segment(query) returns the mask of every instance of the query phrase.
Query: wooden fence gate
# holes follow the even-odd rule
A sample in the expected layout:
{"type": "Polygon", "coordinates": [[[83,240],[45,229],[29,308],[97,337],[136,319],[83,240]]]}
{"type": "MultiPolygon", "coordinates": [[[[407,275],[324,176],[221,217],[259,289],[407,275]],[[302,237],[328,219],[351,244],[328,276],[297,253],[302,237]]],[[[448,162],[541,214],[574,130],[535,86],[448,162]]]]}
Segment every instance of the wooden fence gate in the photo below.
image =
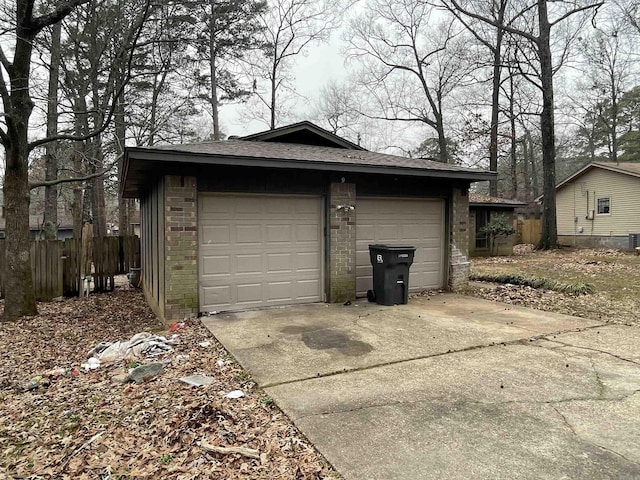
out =
{"type": "Polygon", "coordinates": [[[542,227],[542,221],[539,219],[529,219],[525,220],[514,220],[514,228],[516,231],[516,243],[521,244],[532,244],[537,246],[541,239],[542,227]]]}
{"type": "MultiPolygon", "coordinates": [[[[81,276],[92,275],[94,291],[103,291],[114,288],[114,277],[119,274],[128,273],[130,269],[140,265],[140,242],[138,236],[112,237],[93,237],[89,242],[85,242],[84,256],[87,261],[83,262],[83,245],[80,239],[73,238],[62,240],[40,240],[31,242],[31,266],[34,290],[37,300],[45,301],[62,296],[71,296],[78,295],[82,289],[81,276]]],[[[0,239],[0,298],[4,298],[6,273],[5,262],[5,241],[0,239]]]]}

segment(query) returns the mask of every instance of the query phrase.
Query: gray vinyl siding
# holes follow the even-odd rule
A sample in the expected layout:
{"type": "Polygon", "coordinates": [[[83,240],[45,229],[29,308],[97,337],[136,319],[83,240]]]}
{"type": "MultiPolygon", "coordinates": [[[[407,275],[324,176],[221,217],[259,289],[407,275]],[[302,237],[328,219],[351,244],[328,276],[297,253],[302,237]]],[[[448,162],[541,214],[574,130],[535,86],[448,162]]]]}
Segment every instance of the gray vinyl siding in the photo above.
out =
{"type": "Polygon", "coordinates": [[[564,185],[557,193],[557,219],[559,235],[581,235],[604,236],[627,235],[631,233],[640,233],[640,178],[630,175],[609,171],[596,167],[579,177],[574,182],[564,185]],[[597,214],[597,198],[610,197],[610,214],[597,214]],[[586,219],[590,210],[594,211],[593,220],[586,219]],[[579,232],[580,227],[584,228],[583,233],[579,232]]]}

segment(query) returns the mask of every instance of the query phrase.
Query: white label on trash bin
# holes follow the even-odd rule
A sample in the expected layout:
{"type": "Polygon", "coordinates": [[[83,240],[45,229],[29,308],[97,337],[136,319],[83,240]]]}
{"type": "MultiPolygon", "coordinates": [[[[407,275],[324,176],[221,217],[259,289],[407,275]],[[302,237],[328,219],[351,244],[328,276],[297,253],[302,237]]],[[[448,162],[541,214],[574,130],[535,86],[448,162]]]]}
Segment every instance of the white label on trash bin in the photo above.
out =
{"type": "Polygon", "coordinates": [[[376,258],[377,263],[383,263],[383,256],[382,254],[378,254],[377,253],[376,258]]]}
{"type": "Polygon", "coordinates": [[[398,257],[401,258],[408,258],[408,254],[399,254],[398,257]]]}

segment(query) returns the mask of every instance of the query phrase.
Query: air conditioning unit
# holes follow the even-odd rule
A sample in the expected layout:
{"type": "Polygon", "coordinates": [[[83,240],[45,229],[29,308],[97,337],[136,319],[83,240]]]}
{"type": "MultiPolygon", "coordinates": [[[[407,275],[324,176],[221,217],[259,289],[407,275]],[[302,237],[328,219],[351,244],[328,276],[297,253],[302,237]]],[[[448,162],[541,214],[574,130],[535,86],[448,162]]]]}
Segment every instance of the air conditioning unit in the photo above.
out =
{"type": "Polygon", "coordinates": [[[633,251],[634,250],[638,247],[640,246],[640,233],[632,233],[634,234],[629,234],[629,250],[633,251]]]}

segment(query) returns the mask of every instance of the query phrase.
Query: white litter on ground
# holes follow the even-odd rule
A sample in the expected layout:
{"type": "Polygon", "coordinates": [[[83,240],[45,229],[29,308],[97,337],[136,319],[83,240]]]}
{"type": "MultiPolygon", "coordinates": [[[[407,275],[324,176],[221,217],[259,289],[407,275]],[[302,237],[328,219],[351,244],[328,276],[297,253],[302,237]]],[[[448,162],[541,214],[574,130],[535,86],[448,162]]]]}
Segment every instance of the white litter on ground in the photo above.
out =
{"type": "Polygon", "coordinates": [[[172,352],[175,341],[175,335],[170,339],[157,335],[146,332],[142,332],[133,336],[129,341],[102,342],[88,352],[88,357],[95,357],[101,362],[114,362],[128,358],[137,357],[152,357],[172,352]]]}
{"type": "Polygon", "coordinates": [[[225,395],[225,398],[232,399],[236,399],[244,397],[244,392],[241,390],[235,390],[230,392],[225,395]]]}

